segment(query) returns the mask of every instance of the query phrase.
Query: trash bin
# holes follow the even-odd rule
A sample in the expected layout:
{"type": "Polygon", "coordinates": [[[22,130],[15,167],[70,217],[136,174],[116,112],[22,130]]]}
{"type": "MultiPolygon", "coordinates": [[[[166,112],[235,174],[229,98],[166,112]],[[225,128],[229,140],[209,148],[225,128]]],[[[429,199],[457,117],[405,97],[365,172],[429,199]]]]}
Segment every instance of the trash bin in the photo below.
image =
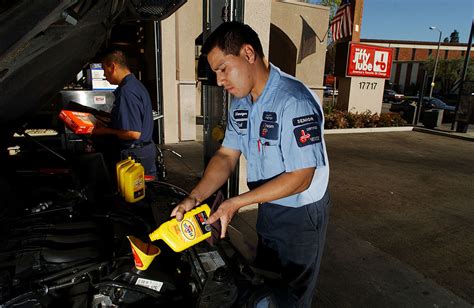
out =
{"type": "Polygon", "coordinates": [[[425,110],[423,113],[423,123],[424,127],[431,129],[433,129],[433,128],[441,125],[442,121],[443,114],[443,110],[441,109],[431,109],[429,110],[425,110]]]}
{"type": "Polygon", "coordinates": [[[416,105],[408,105],[406,109],[402,111],[400,111],[400,114],[403,120],[404,119],[408,124],[412,124],[414,122],[414,118],[416,111],[416,105]]]}

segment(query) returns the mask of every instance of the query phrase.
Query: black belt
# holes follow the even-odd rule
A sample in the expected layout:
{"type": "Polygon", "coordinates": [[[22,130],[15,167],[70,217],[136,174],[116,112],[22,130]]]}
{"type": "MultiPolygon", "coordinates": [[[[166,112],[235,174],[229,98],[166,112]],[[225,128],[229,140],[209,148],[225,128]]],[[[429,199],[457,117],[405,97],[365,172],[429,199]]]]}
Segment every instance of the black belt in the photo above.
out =
{"type": "Polygon", "coordinates": [[[125,145],[124,148],[125,149],[134,149],[141,148],[145,146],[149,145],[153,142],[151,141],[147,141],[149,142],[142,142],[134,143],[129,145],[125,145]]]}

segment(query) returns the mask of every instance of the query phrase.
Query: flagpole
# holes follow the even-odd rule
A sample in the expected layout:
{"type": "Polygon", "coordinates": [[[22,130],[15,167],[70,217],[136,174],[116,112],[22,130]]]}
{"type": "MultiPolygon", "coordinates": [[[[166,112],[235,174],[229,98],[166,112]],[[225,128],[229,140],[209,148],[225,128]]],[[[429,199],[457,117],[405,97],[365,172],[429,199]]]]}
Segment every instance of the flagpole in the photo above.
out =
{"type": "Polygon", "coordinates": [[[352,37],[351,42],[359,43],[360,41],[360,33],[362,20],[363,12],[363,8],[364,0],[354,0],[355,3],[353,7],[354,8],[354,12],[353,16],[354,16],[353,26],[352,37]]]}

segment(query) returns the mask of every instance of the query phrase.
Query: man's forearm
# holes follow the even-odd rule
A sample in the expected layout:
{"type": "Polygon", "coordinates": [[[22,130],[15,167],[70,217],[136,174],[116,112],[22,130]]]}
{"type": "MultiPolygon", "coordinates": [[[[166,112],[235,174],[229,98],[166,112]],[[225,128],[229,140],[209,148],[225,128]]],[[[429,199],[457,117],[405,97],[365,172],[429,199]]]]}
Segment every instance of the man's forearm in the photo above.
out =
{"type": "Polygon", "coordinates": [[[114,135],[123,140],[137,140],[140,138],[141,134],[140,132],[134,131],[130,131],[124,130],[105,127],[99,127],[95,129],[94,128],[93,134],[96,135],[114,135]]]}
{"type": "Polygon", "coordinates": [[[225,183],[232,173],[240,156],[240,152],[236,152],[230,155],[222,153],[221,148],[212,158],[209,163],[204,173],[203,178],[199,182],[197,186],[191,191],[190,196],[194,197],[199,203],[206,199],[211,195],[225,183]]]}
{"type": "Polygon", "coordinates": [[[232,198],[239,208],[251,204],[268,202],[299,193],[305,190],[310,186],[314,173],[314,168],[305,168],[307,169],[302,169],[289,173],[284,173],[257,188],[232,198]]]}

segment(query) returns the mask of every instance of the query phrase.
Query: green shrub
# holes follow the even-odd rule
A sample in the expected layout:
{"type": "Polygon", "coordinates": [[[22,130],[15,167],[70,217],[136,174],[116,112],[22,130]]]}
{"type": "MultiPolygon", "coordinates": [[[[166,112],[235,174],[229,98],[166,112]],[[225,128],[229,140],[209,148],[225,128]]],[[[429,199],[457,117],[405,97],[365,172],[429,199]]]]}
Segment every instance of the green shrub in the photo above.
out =
{"type": "Polygon", "coordinates": [[[350,128],[361,128],[382,127],[401,126],[406,124],[406,121],[402,119],[398,113],[386,113],[380,114],[367,111],[361,113],[357,112],[354,113],[346,111],[337,110],[330,108],[325,108],[325,129],[350,128]]]}

